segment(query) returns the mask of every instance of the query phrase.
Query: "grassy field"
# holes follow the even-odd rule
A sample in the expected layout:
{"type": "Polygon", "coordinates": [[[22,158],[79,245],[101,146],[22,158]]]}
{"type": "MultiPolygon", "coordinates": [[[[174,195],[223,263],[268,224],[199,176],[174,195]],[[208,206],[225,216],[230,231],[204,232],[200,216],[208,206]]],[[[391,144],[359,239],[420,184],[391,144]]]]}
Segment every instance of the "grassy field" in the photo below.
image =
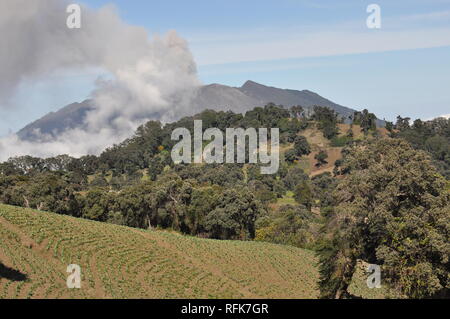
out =
{"type": "MultiPolygon", "coordinates": [[[[292,247],[258,242],[223,241],[201,239],[160,231],[147,231],[80,219],[22,208],[0,205],[0,299],[17,298],[318,298],[317,282],[318,278],[317,262],[313,252],[292,247]],[[69,264],[79,264],[82,272],[82,289],[68,289],[66,285],[67,276],[66,269],[69,264]]],[[[377,298],[381,296],[365,289],[363,278],[354,285],[354,294],[377,298]]]]}

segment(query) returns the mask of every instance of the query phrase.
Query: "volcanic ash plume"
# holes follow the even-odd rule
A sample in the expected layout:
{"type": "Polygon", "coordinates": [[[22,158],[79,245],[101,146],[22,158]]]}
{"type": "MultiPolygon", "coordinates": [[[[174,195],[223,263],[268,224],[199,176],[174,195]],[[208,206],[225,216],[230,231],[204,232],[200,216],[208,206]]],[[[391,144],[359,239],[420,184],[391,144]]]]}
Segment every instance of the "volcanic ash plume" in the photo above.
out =
{"type": "Polygon", "coordinates": [[[120,19],[113,6],[108,6],[95,11],[82,6],[80,29],[69,29],[66,24],[68,3],[61,0],[1,0],[0,5],[0,68],[2,72],[0,78],[0,105],[5,105],[23,81],[38,81],[56,71],[76,69],[101,68],[112,74],[112,80],[98,81],[97,88],[92,92],[93,110],[88,113],[83,127],[66,131],[55,138],[37,134],[40,142],[23,142],[15,135],[0,139],[0,161],[18,155],[53,156],[59,154],[69,154],[75,156],[98,153],[106,147],[123,140],[131,135],[137,126],[149,119],[157,118],[166,121],[191,113],[192,109],[188,109],[190,98],[200,84],[196,71],[196,65],[185,41],[172,31],[163,37],[149,38],[148,32],[143,28],[128,25],[120,19]]]}

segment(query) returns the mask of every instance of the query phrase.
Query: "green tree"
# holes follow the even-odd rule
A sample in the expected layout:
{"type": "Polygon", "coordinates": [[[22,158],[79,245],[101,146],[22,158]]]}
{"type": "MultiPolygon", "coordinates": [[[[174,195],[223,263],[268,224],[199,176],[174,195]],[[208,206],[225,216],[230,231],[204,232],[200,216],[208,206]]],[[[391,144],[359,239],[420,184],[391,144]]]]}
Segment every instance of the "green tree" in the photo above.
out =
{"type": "Polygon", "coordinates": [[[309,144],[307,140],[304,136],[298,136],[295,138],[294,145],[294,150],[296,155],[299,156],[307,155],[311,153],[311,149],[309,144]]]}
{"type": "Polygon", "coordinates": [[[211,238],[222,239],[237,239],[244,240],[253,239],[255,236],[255,222],[258,216],[264,212],[264,211],[260,203],[255,198],[253,194],[244,188],[240,189],[230,189],[225,191],[218,202],[216,207],[207,216],[205,222],[205,228],[210,234],[211,238]]]}
{"type": "Polygon", "coordinates": [[[321,278],[320,285],[322,298],[345,298],[358,258],[371,263],[381,265],[385,282],[405,295],[414,298],[423,298],[433,296],[449,288],[450,226],[450,195],[445,189],[445,181],[436,171],[426,153],[414,150],[406,141],[393,139],[384,139],[368,142],[364,145],[354,146],[346,155],[342,164],[345,173],[335,192],[337,206],[328,222],[329,233],[319,249],[321,278]]]}
{"type": "Polygon", "coordinates": [[[366,109],[365,109],[361,112],[355,112],[353,118],[353,124],[357,124],[361,126],[361,130],[363,131],[366,136],[370,130],[375,131],[376,129],[376,122],[377,118],[375,114],[371,113],[366,109]]]}
{"type": "Polygon", "coordinates": [[[307,174],[301,168],[297,166],[292,166],[294,167],[289,168],[287,173],[285,177],[283,178],[283,182],[287,189],[291,191],[294,191],[296,186],[303,182],[308,181],[309,178],[307,174]]]}
{"type": "Polygon", "coordinates": [[[310,210],[312,206],[312,200],[313,200],[311,188],[308,182],[304,181],[302,182],[296,186],[294,193],[294,197],[297,202],[302,205],[306,207],[310,210]]]}
{"type": "Polygon", "coordinates": [[[394,124],[392,122],[386,121],[386,125],[385,128],[386,128],[388,132],[392,133],[394,129],[394,124]]]}
{"type": "Polygon", "coordinates": [[[296,156],[296,151],[293,149],[289,149],[284,153],[284,157],[286,162],[291,163],[295,162],[298,158],[297,154],[296,156]]]}
{"type": "Polygon", "coordinates": [[[97,176],[91,181],[90,186],[95,187],[108,187],[109,184],[108,183],[105,177],[101,175],[97,176]]]}
{"type": "Polygon", "coordinates": [[[285,205],[279,209],[258,219],[256,224],[257,226],[256,236],[255,240],[270,242],[278,244],[290,245],[303,248],[311,239],[310,224],[313,219],[313,214],[302,206],[297,206],[285,205]]]}
{"type": "Polygon", "coordinates": [[[338,122],[338,114],[333,110],[327,107],[314,106],[314,110],[313,119],[318,122],[318,126],[322,131],[324,135],[327,139],[331,139],[337,135],[339,131],[337,126],[338,122]]]}
{"type": "Polygon", "coordinates": [[[322,150],[319,153],[314,156],[314,157],[317,161],[316,166],[319,167],[324,165],[327,164],[326,158],[327,160],[328,156],[328,155],[326,151],[322,150]]]}
{"type": "Polygon", "coordinates": [[[327,207],[334,206],[334,199],[332,194],[337,185],[337,179],[332,176],[330,172],[325,172],[325,173],[312,177],[311,182],[312,190],[314,199],[319,201],[320,207],[327,207]]]}
{"type": "Polygon", "coordinates": [[[82,203],[83,208],[82,209],[82,217],[87,219],[99,221],[106,221],[107,217],[108,209],[108,193],[105,193],[103,189],[97,188],[98,189],[93,189],[87,192],[87,193],[83,198],[78,200],[82,203]]]}

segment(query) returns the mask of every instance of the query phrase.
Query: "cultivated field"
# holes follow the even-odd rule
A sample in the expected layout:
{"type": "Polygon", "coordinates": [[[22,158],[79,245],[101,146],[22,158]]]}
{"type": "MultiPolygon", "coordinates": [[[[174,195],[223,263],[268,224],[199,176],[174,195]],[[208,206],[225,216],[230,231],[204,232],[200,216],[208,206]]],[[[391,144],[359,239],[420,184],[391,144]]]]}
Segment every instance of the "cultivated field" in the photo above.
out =
{"type": "Polygon", "coordinates": [[[9,206],[0,205],[0,262],[2,266],[0,276],[0,298],[229,298],[314,298],[318,295],[316,284],[318,276],[313,252],[290,247],[256,242],[221,241],[207,240],[156,231],[145,231],[9,206]],[[66,285],[66,269],[69,264],[79,264],[82,271],[82,289],[68,289],[66,285]]]}

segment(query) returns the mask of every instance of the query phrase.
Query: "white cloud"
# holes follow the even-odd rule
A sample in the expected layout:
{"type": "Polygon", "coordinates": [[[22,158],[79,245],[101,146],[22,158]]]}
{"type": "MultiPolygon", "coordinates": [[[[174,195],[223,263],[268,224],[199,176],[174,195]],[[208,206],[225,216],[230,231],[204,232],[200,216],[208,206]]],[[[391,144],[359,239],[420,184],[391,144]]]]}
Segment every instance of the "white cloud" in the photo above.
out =
{"type": "Polygon", "coordinates": [[[450,46],[450,10],[424,13],[393,16],[388,16],[388,13],[382,15],[382,28],[377,30],[371,30],[366,27],[364,14],[360,19],[341,22],[337,24],[300,25],[288,27],[266,27],[235,31],[229,30],[191,34],[187,36],[197,62],[200,65],[222,64],[257,61],[264,61],[312,57],[318,57],[353,54],[406,50],[430,48],[450,46]]]}
{"type": "Polygon", "coordinates": [[[347,31],[325,31],[305,33],[301,32],[281,32],[277,35],[270,34],[270,36],[264,37],[264,33],[250,34],[246,37],[242,34],[235,40],[221,42],[215,40],[210,42],[204,41],[198,43],[194,41],[191,46],[197,61],[199,65],[221,64],[243,62],[313,57],[318,57],[353,54],[406,50],[450,46],[450,27],[392,31],[382,29],[375,31],[371,30],[347,31]]]}
{"type": "Polygon", "coordinates": [[[0,102],[9,100],[24,81],[38,81],[56,72],[78,68],[94,67],[103,69],[112,75],[112,79],[98,82],[96,88],[91,94],[94,101],[92,111],[88,112],[83,128],[67,131],[52,139],[37,132],[38,142],[29,142],[21,141],[14,135],[0,139],[0,161],[12,156],[28,154],[44,157],[65,154],[76,155],[97,154],[105,148],[121,141],[133,134],[138,125],[153,117],[163,120],[169,120],[189,113],[194,110],[188,108],[186,103],[199,85],[195,63],[185,40],[181,39],[175,32],[169,32],[165,37],[156,36],[150,39],[147,31],[143,28],[129,25],[120,19],[114,7],[108,6],[95,11],[84,7],[82,11],[82,28],[77,30],[67,29],[65,22],[65,6],[69,2],[58,0],[0,0],[0,69],[2,73],[0,79],[0,102]]]}
{"type": "Polygon", "coordinates": [[[442,115],[430,118],[425,119],[425,121],[429,121],[433,120],[437,118],[441,118],[450,119],[450,114],[444,114],[446,115],[442,115]]]}
{"type": "Polygon", "coordinates": [[[426,13],[418,14],[413,14],[397,18],[396,20],[403,21],[435,21],[450,18],[450,10],[446,10],[448,11],[438,11],[426,13]]]}

